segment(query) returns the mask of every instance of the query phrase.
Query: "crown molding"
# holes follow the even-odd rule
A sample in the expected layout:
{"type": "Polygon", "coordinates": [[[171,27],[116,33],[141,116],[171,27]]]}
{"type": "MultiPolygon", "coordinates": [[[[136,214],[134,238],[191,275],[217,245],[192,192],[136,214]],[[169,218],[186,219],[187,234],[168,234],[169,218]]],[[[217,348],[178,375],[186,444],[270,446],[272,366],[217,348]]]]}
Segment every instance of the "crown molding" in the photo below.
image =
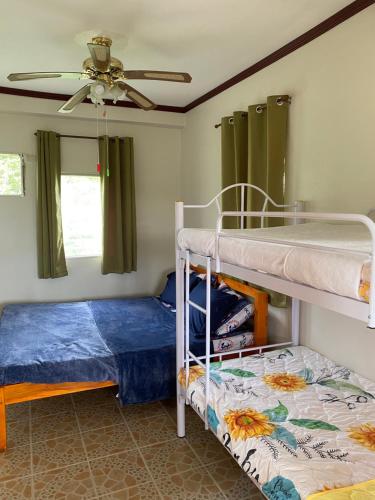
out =
{"type": "MultiPolygon", "coordinates": [[[[182,113],[186,113],[196,107],[240,82],[246,79],[312,41],[358,13],[374,4],[375,0],[356,0],[351,3],[328,18],[306,32],[285,45],[224,82],[185,106],[171,106],[158,104],[155,111],[182,113]]],[[[69,99],[72,95],[36,91],[13,88],[0,86],[0,94],[6,94],[27,97],[65,101],[69,99]]],[[[106,104],[112,106],[128,108],[139,108],[135,103],[127,101],[119,101],[115,104],[108,100],[106,104]]],[[[90,100],[86,99],[82,102],[90,103],[90,100]]]]}

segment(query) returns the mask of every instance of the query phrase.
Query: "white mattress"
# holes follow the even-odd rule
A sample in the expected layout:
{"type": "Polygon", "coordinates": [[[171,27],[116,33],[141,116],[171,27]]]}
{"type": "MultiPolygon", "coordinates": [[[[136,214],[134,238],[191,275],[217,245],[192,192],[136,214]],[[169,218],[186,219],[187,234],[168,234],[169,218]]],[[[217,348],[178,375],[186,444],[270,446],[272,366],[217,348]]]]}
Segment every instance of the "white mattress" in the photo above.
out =
{"type": "MultiPolygon", "coordinates": [[[[212,431],[250,477],[256,482],[269,499],[307,499],[309,495],[321,491],[325,488],[335,488],[348,486],[375,478],[375,384],[303,346],[211,364],[211,376],[208,419],[212,431]],[[289,491],[282,495],[283,488],[289,491]]],[[[190,403],[203,418],[205,411],[205,380],[203,368],[196,366],[191,368],[189,388],[187,394],[190,403]]]]}
{"type": "MultiPolygon", "coordinates": [[[[223,262],[267,273],[333,293],[361,300],[360,285],[370,281],[370,266],[371,238],[366,226],[355,224],[306,223],[288,226],[260,229],[234,230],[225,230],[226,237],[220,238],[219,255],[223,262]],[[322,250],[293,246],[293,242],[321,246],[322,250]],[[263,241],[257,241],[242,239],[246,235],[263,239],[263,241]],[[279,244],[269,240],[287,241],[292,244],[279,244]],[[337,251],[332,251],[328,247],[334,247],[337,251]],[[367,252],[367,254],[360,254],[355,252],[367,252]]],[[[181,249],[191,251],[198,254],[215,258],[215,230],[183,228],[178,235],[178,243],[181,249]]]]}

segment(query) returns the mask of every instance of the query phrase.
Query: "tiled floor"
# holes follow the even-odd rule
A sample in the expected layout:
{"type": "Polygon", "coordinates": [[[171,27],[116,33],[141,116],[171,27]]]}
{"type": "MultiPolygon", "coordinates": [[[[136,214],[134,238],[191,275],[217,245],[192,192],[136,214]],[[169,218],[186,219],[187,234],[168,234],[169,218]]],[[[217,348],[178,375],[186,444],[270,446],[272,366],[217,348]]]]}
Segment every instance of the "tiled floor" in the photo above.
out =
{"type": "Polygon", "coordinates": [[[210,432],[204,431],[203,421],[188,407],[187,439],[176,438],[175,411],[174,401],[119,408],[113,389],[103,389],[70,396],[55,397],[8,407],[8,451],[0,455],[0,499],[8,500],[19,499],[134,499],[198,499],[261,500],[263,497],[222,446],[210,432]]]}

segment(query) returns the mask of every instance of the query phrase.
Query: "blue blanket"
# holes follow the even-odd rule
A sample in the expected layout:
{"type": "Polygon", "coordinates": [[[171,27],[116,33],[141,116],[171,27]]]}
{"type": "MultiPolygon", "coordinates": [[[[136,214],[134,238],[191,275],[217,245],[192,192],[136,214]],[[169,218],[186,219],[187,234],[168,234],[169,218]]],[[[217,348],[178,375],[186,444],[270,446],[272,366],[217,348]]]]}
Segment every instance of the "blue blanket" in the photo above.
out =
{"type": "MultiPolygon", "coordinates": [[[[148,402],[171,397],[175,394],[175,314],[166,308],[154,296],[145,298],[101,300],[85,302],[50,304],[28,304],[8,305],[4,309],[0,323],[0,385],[12,384],[24,382],[45,383],[54,383],[70,381],[101,381],[112,380],[118,382],[121,403],[133,403],[148,402]]],[[[197,348],[204,345],[201,341],[197,341],[197,348]]]]}

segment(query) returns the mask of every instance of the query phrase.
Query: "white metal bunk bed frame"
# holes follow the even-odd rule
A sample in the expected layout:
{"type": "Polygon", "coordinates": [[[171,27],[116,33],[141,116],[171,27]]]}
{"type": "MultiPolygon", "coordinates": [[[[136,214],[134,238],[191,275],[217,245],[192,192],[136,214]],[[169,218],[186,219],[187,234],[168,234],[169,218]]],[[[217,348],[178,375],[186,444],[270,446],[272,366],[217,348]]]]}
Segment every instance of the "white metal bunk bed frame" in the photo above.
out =
{"type": "MultiPolygon", "coordinates": [[[[273,201],[267,193],[255,185],[244,183],[238,183],[227,187],[220,192],[205,205],[186,205],[181,201],[177,201],[175,207],[176,252],[176,359],[177,377],[181,370],[185,369],[186,389],[188,385],[190,363],[195,362],[205,370],[205,428],[208,429],[208,415],[207,408],[209,400],[210,359],[214,357],[221,359],[228,354],[241,356],[245,352],[258,351],[290,345],[299,345],[300,319],[300,302],[305,301],[368,323],[368,328],[375,329],[375,260],[375,223],[368,217],[362,214],[340,213],[316,213],[303,211],[303,202],[297,201],[290,205],[280,205],[273,201]],[[372,242],[371,263],[371,279],[368,303],[331,293],[265,273],[222,262],[219,256],[220,239],[234,236],[223,231],[222,222],[224,217],[240,217],[240,228],[244,229],[244,222],[246,217],[257,217],[261,219],[261,227],[263,227],[265,217],[292,219],[294,224],[309,220],[317,220],[349,222],[358,222],[364,224],[369,230],[372,242]],[[212,267],[219,273],[220,272],[287,295],[292,298],[291,329],[291,341],[282,343],[253,347],[221,354],[210,354],[210,337],[211,271],[212,267]],[[179,249],[177,240],[179,231],[184,228],[184,209],[201,209],[211,207],[215,202],[218,213],[216,225],[215,252],[216,259],[179,249]],[[189,306],[196,308],[206,315],[206,329],[205,356],[197,356],[189,350],[189,306]],[[191,263],[205,267],[207,271],[206,282],[206,310],[190,300],[189,293],[189,271],[191,263]],[[220,197],[229,189],[240,189],[241,211],[221,211],[220,197]],[[262,211],[245,211],[246,189],[253,189],[265,196],[262,211]],[[265,211],[268,203],[277,209],[288,208],[291,211],[265,211]],[[184,268],[186,268],[185,279],[184,285],[184,268]]],[[[181,385],[177,381],[177,436],[185,437],[185,405],[188,401],[181,385]]],[[[328,251],[368,254],[368,252],[353,252],[326,246],[322,247],[300,243],[267,239],[268,243],[306,247],[328,251]]],[[[236,237],[262,242],[260,238],[242,235],[236,237]]]]}

